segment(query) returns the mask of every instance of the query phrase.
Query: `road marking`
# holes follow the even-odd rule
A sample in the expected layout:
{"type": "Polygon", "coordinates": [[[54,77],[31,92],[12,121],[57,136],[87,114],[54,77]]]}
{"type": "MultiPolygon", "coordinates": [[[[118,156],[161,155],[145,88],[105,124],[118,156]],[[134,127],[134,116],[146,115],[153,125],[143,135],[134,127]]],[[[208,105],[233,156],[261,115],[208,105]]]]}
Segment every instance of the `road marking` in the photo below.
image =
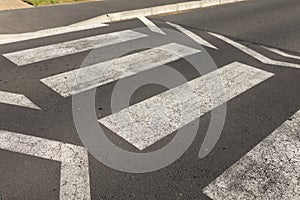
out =
{"type": "Polygon", "coordinates": [[[99,122],[129,142],[140,150],[142,150],[205,114],[265,80],[274,75],[238,62],[234,62],[201,77],[195,79],[172,89],[153,97],[124,109],[119,112],[106,117],[99,120],[99,122]],[[221,79],[224,88],[221,92],[218,84],[214,84],[217,78],[221,79]],[[187,116],[182,116],[181,112],[189,115],[187,116]],[[181,101],[176,94],[180,94],[181,101]],[[186,91],[192,91],[192,96],[188,92],[186,91]]]}
{"type": "Polygon", "coordinates": [[[119,43],[146,37],[146,35],[129,30],[114,32],[112,33],[95,36],[84,38],[78,40],[74,40],[66,42],[30,49],[4,54],[4,56],[19,66],[21,66],[33,63],[50,59],[64,56],[86,51],[89,50],[106,46],[119,43]]]}
{"type": "Polygon", "coordinates": [[[8,104],[13,105],[24,107],[41,110],[41,109],[25,96],[23,94],[9,93],[11,92],[0,91],[0,103],[8,104]]]}
{"type": "Polygon", "coordinates": [[[143,16],[137,18],[142,22],[153,32],[154,32],[165,35],[167,34],[165,33],[157,26],[151,21],[147,18],[143,16]]]}
{"type": "Polygon", "coordinates": [[[165,22],[168,24],[171,26],[172,26],[180,31],[186,35],[191,38],[195,41],[201,45],[203,45],[211,48],[219,50],[218,49],[218,48],[208,42],[199,36],[192,32],[186,29],[181,26],[170,22],[165,22]]]}
{"type": "Polygon", "coordinates": [[[202,52],[199,50],[184,46],[179,44],[172,43],[158,47],[129,55],[82,68],[59,74],[49,77],[40,80],[42,82],[64,97],[66,97],[109,83],[116,80],[134,75],[140,72],[154,68],[165,64],[171,62],[175,61],[183,57],[202,52]]]}
{"type": "Polygon", "coordinates": [[[74,25],[60,27],[56,28],[45,29],[43,30],[32,32],[17,34],[4,34],[0,35],[0,45],[5,44],[16,42],[26,41],[28,40],[40,38],[57,35],[67,33],[73,32],[80,31],[108,26],[109,25],[105,24],[98,23],[96,24],[92,24],[73,26],[74,25]]]}
{"type": "Polygon", "coordinates": [[[214,200],[225,199],[223,200],[240,199],[260,199],[273,200],[277,199],[294,200],[300,199],[300,181],[299,177],[300,171],[300,143],[299,139],[300,127],[300,111],[299,111],[294,115],[244,156],[204,189],[204,193],[214,200]]]}
{"type": "Polygon", "coordinates": [[[278,49],[268,47],[264,46],[260,46],[270,51],[283,56],[285,57],[297,59],[300,59],[300,56],[292,55],[282,51],[278,49]]]}
{"type": "Polygon", "coordinates": [[[13,132],[6,131],[4,130],[0,130],[0,149],[28,155],[42,158],[61,162],[60,194],[60,199],[62,200],[87,199],[85,200],[91,199],[90,194],[89,167],[88,169],[88,154],[86,148],[70,144],[60,142],[37,137],[25,135],[13,132]]]}
{"type": "Polygon", "coordinates": [[[285,62],[273,60],[269,58],[268,58],[261,54],[245,46],[230,39],[224,36],[218,34],[212,33],[208,33],[228,43],[254,58],[265,64],[281,66],[288,67],[296,68],[300,68],[300,65],[298,64],[285,62]]]}

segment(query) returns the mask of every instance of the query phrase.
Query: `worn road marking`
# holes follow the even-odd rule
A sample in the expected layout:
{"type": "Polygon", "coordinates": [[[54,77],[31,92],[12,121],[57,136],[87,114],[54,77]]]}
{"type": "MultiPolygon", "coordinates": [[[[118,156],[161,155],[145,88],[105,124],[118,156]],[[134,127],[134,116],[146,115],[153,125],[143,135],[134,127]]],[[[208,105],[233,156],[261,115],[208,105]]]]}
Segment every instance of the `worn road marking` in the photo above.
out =
{"type": "Polygon", "coordinates": [[[264,46],[260,46],[270,51],[285,57],[296,59],[299,59],[300,61],[300,56],[292,55],[282,51],[278,49],[268,47],[264,46]]]}
{"type": "Polygon", "coordinates": [[[171,26],[172,26],[180,31],[198,43],[198,44],[206,46],[211,48],[219,50],[218,49],[218,48],[208,42],[199,36],[192,32],[186,29],[181,26],[170,22],[165,22],[168,24],[171,26]]]}
{"type": "Polygon", "coordinates": [[[300,199],[300,142],[299,138],[300,128],[300,111],[299,111],[294,115],[244,156],[204,189],[204,193],[214,200],[250,199],[273,200],[296,200],[300,199]]]}
{"type": "Polygon", "coordinates": [[[0,103],[8,104],[13,105],[24,107],[41,110],[41,109],[25,96],[23,94],[9,93],[11,92],[0,91],[0,103]]]}
{"type": "Polygon", "coordinates": [[[82,68],[74,70],[42,79],[40,80],[46,85],[54,90],[62,96],[67,97],[111,82],[123,78],[134,75],[140,72],[151,69],[193,54],[199,53],[202,51],[174,43],[169,44],[158,47],[137,53],[118,58],[82,68]]]}
{"type": "Polygon", "coordinates": [[[273,60],[269,58],[268,58],[261,54],[243,45],[228,38],[224,36],[217,34],[213,33],[209,33],[212,35],[228,43],[244,52],[249,55],[263,63],[266,64],[281,66],[288,67],[296,68],[300,68],[300,64],[291,63],[280,61],[273,60]]]}
{"type": "Polygon", "coordinates": [[[163,32],[160,28],[147,18],[143,16],[137,18],[142,22],[153,32],[159,33],[164,35],[167,34],[163,32]]]}
{"type": "Polygon", "coordinates": [[[93,24],[73,26],[71,26],[73,25],[60,27],[56,28],[46,29],[38,31],[25,33],[17,34],[0,34],[0,45],[2,44],[6,44],[16,42],[26,41],[28,40],[40,38],[57,35],[67,33],[85,30],[96,28],[104,27],[105,26],[109,26],[106,24],[96,23],[98,24],[93,24]]]}
{"type": "Polygon", "coordinates": [[[238,62],[234,62],[201,77],[195,79],[172,89],[141,102],[124,109],[119,112],[106,117],[98,121],[139,149],[142,150],[189,123],[215,108],[219,106],[274,75],[238,62]],[[218,84],[214,84],[216,79],[220,79],[224,89],[220,91],[218,84]],[[182,112],[188,115],[182,117],[182,112]],[[181,98],[178,98],[178,93],[181,98]],[[191,93],[186,91],[193,91],[191,93]]]}
{"type": "Polygon", "coordinates": [[[110,45],[141,38],[146,37],[146,35],[129,30],[114,32],[112,33],[95,36],[84,38],[78,40],[74,40],[66,42],[30,49],[4,54],[4,56],[19,66],[21,66],[33,63],[50,59],[64,56],[81,52],[110,45]]]}
{"type": "Polygon", "coordinates": [[[0,149],[28,155],[42,158],[61,162],[60,194],[60,200],[75,200],[90,199],[90,183],[89,178],[88,155],[86,148],[70,144],[60,142],[37,137],[25,135],[13,132],[6,131],[4,130],[0,130],[0,149]]]}

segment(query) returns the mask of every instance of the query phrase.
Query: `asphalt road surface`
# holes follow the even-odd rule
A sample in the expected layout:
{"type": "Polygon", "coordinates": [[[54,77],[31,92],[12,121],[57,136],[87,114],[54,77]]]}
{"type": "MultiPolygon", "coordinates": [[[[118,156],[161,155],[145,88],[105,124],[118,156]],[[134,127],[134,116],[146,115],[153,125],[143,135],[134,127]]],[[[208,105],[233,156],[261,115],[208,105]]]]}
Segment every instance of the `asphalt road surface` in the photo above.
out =
{"type": "Polygon", "coordinates": [[[280,1],[263,0],[196,10],[182,14],[135,19],[96,27],[84,28],[66,33],[62,29],[60,34],[52,30],[0,40],[0,195],[1,199],[99,199],[104,200],[159,199],[207,200],[240,199],[300,199],[300,139],[300,65],[298,20],[300,3],[296,0],[280,1]],[[168,160],[175,161],[163,166],[168,160]],[[99,126],[105,135],[101,136],[99,126]],[[171,153],[164,153],[171,147],[171,153]]]}

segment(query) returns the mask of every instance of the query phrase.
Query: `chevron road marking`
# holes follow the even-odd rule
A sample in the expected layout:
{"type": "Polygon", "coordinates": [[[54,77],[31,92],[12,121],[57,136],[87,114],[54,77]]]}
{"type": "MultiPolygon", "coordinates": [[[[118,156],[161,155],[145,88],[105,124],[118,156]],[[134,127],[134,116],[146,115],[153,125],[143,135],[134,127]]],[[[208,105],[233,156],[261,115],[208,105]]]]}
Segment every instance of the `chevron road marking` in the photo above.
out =
{"type": "Polygon", "coordinates": [[[278,49],[268,47],[264,46],[260,46],[270,51],[285,57],[296,59],[299,59],[300,61],[300,56],[292,55],[282,51],[278,49]]]}
{"type": "Polygon", "coordinates": [[[88,164],[88,155],[87,150],[83,147],[37,137],[25,135],[13,132],[6,131],[4,130],[0,130],[0,149],[28,155],[42,158],[61,162],[60,194],[60,200],[80,200],[84,199],[88,200],[91,198],[90,195],[89,169],[88,164]]]}
{"type": "Polygon", "coordinates": [[[189,37],[191,38],[199,44],[202,45],[218,50],[218,48],[208,42],[199,36],[192,32],[186,29],[181,26],[170,22],[165,22],[171,26],[175,27],[177,29],[188,36],[189,37]]]}
{"type": "Polygon", "coordinates": [[[100,63],[86,67],[74,70],[49,77],[40,80],[46,85],[54,90],[62,96],[67,97],[111,82],[119,79],[134,75],[140,72],[154,68],[170,62],[175,61],[183,57],[198,53],[202,51],[174,43],[169,44],[158,47],[148,50],[122,57],[100,63]]]}
{"type": "Polygon", "coordinates": [[[250,200],[254,199],[269,200],[276,200],[280,199],[285,200],[296,200],[300,199],[300,142],[299,138],[300,128],[300,109],[299,111],[255,147],[204,189],[204,193],[214,200],[221,200],[244,199],[250,200]]]}
{"type": "Polygon", "coordinates": [[[218,34],[212,33],[208,33],[228,43],[254,58],[265,64],[275,65],[280,66],[296,68],[300,68],[300,64],[291,63],[279,61],[273,60],[269,58],[268,58],[261,54],[243,45],[228,38],[224,36],[218,34]]]}
{"type": "Polygon", "coordinates": [[[41,110],[41,109],[30,100],[22,94],[10,93],[11,92],[0,91],[0,103],[8,104],[13,105],[24,107],[41,110]]]}
{"type": "MultiPolygon", "coordinates": [[[[274,75],[238,62],[234,62],[217,70],[160,94],[141,102],[124,109],[119,112],[106,117],[99,120],[99,122],[129,142],[140,150],[142,150],[156,142],[180,128],[207,113],[213,109],[228,101],[258,84],[274,75]],[[215,83],[217,77],[221,78],[224,89],[224,94],[216,88],[208,88],[207,83],[215,83]],[[184,99],[180,102],[175,94],[179,94],[184,99]],[[188,116],[180,116],[183,112],[188,114],[188,116]],[[193,96],[186,92],[191,89],[193,96]],[[212,93],[218,95],[213,100],[212,93]]],[[[216,86],[216,84],[209,84],[216,86]]]]}
{"type": "Polygon", "coordinates": [[[151,31],[165,35],[167,34],[165,33],[157,26],[151,21],[145,17],[143,16],[137,18],[146,25],[151,31]]]}
{"type": "Polygon", "coordinates": [[[114,32],[112,33],[95,36],[80,39],[46,46],[9,53],[2,55],[19,66],[21,66],[46,60],[73,54],[81,52],[110,45],[128,41],[146,37],[146,35],[129,30],[114,32]]]}

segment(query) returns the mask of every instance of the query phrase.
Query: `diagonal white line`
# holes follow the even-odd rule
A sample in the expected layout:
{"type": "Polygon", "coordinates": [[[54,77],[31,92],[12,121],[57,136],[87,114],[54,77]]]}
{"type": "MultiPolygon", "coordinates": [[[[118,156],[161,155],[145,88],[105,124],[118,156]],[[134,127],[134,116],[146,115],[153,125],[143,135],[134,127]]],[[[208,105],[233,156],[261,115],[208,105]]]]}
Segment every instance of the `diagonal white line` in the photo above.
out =
{"type": "Polygon", "coordinates": [[[137,18],[142,22],[153,32],[159,33],[164,35],[167,34],[160,29],[160,28],[147,18],[143,16],[137,18]]]}
{"type": "Polygon", "coordinates": [[[260,46],[270,51],[285,57],[291,58],[298,59],[300,60],[300,56],[292,55],[282,51],[278,49],[268,47],[264,46],[260,46]]]}
{"type": "Polygon", "coordinates": [[[266,64],[281,66],[288,67],[296,68],[300,68],[300,64],[291,63],[279,61],[273,60],[243,45],[228,38],[224,36],[218,34],[212,33],[208,33],[226,42],[239,49],[245,53],[249,55],[263,63],[266,64]]]}
{"type": "Polygon", "coordinates": [[[300,170],[300,143],[299,139],[300,127],[300,110],[295,114],[249,152],[227,170],[220,176],[206,187],[204,189],[204,193],[214,200],[251,199],[260,199],[273,200],[277,199],[292,200],[300,199],[300,195],[299,191],[300,187],[300,182],[299,178],[300,170]]]}
{"type": "Polygon", "coordinates": [[[85,30],[96,28],[105,27],[103,26],[108,26],[107,24],[95,23],[96,24],[81,25],[75,26],[73,25],[60,27],[56,28],[46,29],[34,32],[23,33],[19,34],[8,34],[0,35],[0,45],[2,44],[6,44],[16,42],[26,41],[28,40],[40,38],[57,35],[67,33],[85,30]]]}
{"type": "Polygon", "coordinates": [[[124,42],[137,39],[146,37],[146,35],[129,30],[122,31],[116,32],[95,36],[84,38],[78,40],[74,40],[66,42],[29,49],[23,50],[21,51],[4,54],[5,57],[19,66],[21,66],[46,60],[64,56],[86,51],[91,49],[98,48],[110,45],[124,42]]]}
{"type": "Polygon", "coordinates": [[[169,44],[158,47],[148,50],[126,56],[118,58],[82,68],[74,70],[42,79],[40,80],[46,85],[51,88],[64,97],[80,93],[99,86],[112,82],[116,80],[134,75],[143,71],[145,71],[179,59],[183,57],[198,53],[202,51],[174,43],[169,44]]]}
{"type": "Polygon", "coordinates": [[[181,26],[170,22],[165,22],[171,26],[175,27],[177,29],[188,36],[201,45],[202,45],[215,49],[219,50],[218,49],[218,48],[208,42],[199,36],[192,32],[186,29],[181,26]]]}
{"type": "Polygon", "coordinates": [[[25,96],[23,94],[9,93],[11,92],[0,91],[0,103],[8,104],[13,105],[24,107],[41,110],[41,109],[25,96]]]}
{"type": "Polygon", "coordinates": [[[90,194],[89,168],[88,163],[88,155],[87,150],[83,147],[51,140],[32,136],[25,135],[13,132],[6,131],[4,130],[0,130],[0,149],[28,155],[61,162],[60,194],[60,199],[63,200],[85,199],[87,200],[91,199],[90,194]]]}
{"type": "Polygon", "coordinates": [[[230,100],[258,84],[271,77],[273,74],[241,63],[235,62],[179,86],[141,102],[124,109],[119,112],[106,117],[99,120],[99,122],[129,142],[140,150],[142,150],[151,145],[175,131],[200,117],[215,108],[230,100]],[[216,79],[220,79],[223,86],[223,90],[219,88],[216,79]],[[183,99],[177,98],[178,93],[183,99]],[[183,112],[188,116],[181,116],[183,112]]]}

